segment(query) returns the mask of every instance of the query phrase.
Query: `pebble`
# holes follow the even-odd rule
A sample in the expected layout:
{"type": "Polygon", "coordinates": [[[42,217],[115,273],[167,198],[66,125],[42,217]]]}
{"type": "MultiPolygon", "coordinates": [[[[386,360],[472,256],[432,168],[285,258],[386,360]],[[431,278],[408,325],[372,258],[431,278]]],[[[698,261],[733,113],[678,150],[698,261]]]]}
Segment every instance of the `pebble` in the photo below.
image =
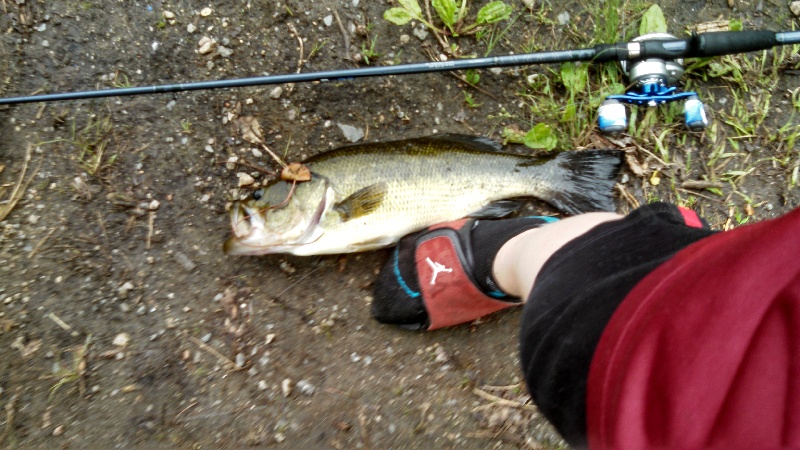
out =
{"type": "Polygon", "coordinates": [[[54,428],[52,435],[56,437],[61,435],[63,434],[65,429],[64,425],[60,425],[54,428]]]}
{"type": "Polygon", "coordinates": [[[235,357],[235,363],[238,368],[239,368],[243,367],[246,362],[246,358],[244,354],[245,353],[239,352],[235,357]]]}
{"type": "Polygon", "coordinates": [[[49,45],[50,45],[48,40],[43,40],[41,43],[42,46],[45,47],[49,47],[49,45]]]}
{"type": "Polygon", "coordinates": [[[243,172],[239,172],[238,174],[237,172],[238,182],[238,186],[240,187],[252,185],[255,181],[253,177],[252,176],[248,174],[243,172]]]}
{"type": "Polygon", "coordinates": [[[251,151],[254,157],[259,158],[260,158],[263,156],[263,152],[256,148],[252,148],[251,151]]]}
{"type": "Polygon", "coordinates": [[[35,26],[36,31],[42,32],[46,30],[47,29],[47,25],[45,23],[41,23],[41,24],[36,27],[35,26]]]}
{"type": "Polygon", "coordinates": [[[123,347],[127,346],[130,341],[130,335],[126,333],[118,333],[113,340],[112,344],[119,347],[123,347]]]}
{"type": "Polygon", "coordinates": [[[229,170],[235,170],[238,161],[238,157],[234,155],[229,157],[226,163],[226,168],[229,170]]]}
{"type": "Polygon", "coordinates": [[[134,287],[134,285],[129,281],[127,282],[126,282],[118,288],[118,294],[122,299],[127,298],[127,297],[129,293],[134,287]]]}
{"type": "Polygon", "coordinates": [[[331,26],[333,21],[333,17],[332,15],[328,15],[323,18],[323,23],[327,26],[331,26]]]}
{"type": "Polygon", "coordinates": [[[165,19],[170,20],[175,19],[176,16],[175,15],[173,12],[164,10],[163,14],[165,19]]]}
{"type": "Polygon", "coordinates": [[[292,388],[292,382],[290,379],[286,378],[281,383],[281,390],[284,396],[287,397],[291,394],[292,388]]]}
{"type": "Polygon", "coordinates": [[[345,138],[350,142],[354,143],[362,139],[365,134],[363,129],[344,124],[338,123],[337,125],[343,133],[345,138]]]}
{"type": "Polygon", "coordinates": [[[296,386],[299,390],[302,393],[306,395],[311,395],[315,392],[315,388],[311,383],[306,380],[301,380],[297,382],[296,386]]]}
{"type": "Polygon", "coordinates": [[[269,97],[273,99],[277,99],[281,96],[283,91],[282,87],[278,86],[277,86],[270,91],[269,97]]]}
{"type": "Polygon", "coordinates": [[[174,258],[187,272],[191,272],[196,268],[196,264],[189,259],[191,258],[179,251],[174,253],[174,258]]]}
{"type": "Polygon", "coordinates": [[[157,210],[160,206],[160,202],[159,201],[154,199],[148,205],[148,209],[152,211],[153,211],[157,210]]]}
{"type": "Polygon", "coordinates": [[[261,380],[257,383],[258,389],[263,391],[267,389],[268,387],[267,381],[261,380]]]}
{"type": "Polygon", "coordinates": [[[205,7],[207,8],[203,8],[200,12],[200,14],[202,17],[206,17],[211,15],[213,11],[210,7],[205,7]]]}
{"type": "Polygon", "coordinates": [[[204,149],[206,152],[214,154],[214,150],[212,146],[210,145],[206,145],[204,149]]]}
{"type": "Polygon", "coordinates": [[[421,41],[423,41],[428,37],[429,33],[424,27],[419,27],[414,29],[413,34],[421,41]]]}
{"type": "Polygon", "coordinates": [[[565,11],[557,15],[557,19],[560,25],[564,26],[570,22],[570,14],[565,11]]]}
{"type": "Polygon", "coordinates": [[[198,42],[198,52],[201,54],[206,54],[210,53],[213,49],[216,42],[212,39],[204,35],[198,42]]]}
{"type": "Polygon", "coordinates": [[[409,42],[410,40],[410,36],[406,34],[404,34],[400,36],[400,42],[404,44],[409,42]]]}
{"type": "Polygon", "coordinates": [[[211,339],[212,335],[211,333],[206,333],[208,334],[204,335],[200,338],[200,341],[204,343],[208,343],[211,339]]]}
{"type": "Polygon", "coordinates": [[[197,29],[197,28],[193,23],[192,25],[191,23],[187,25],[187,32],[191,34],[192,33],[194,33],[197,29]]]}
{"type": "Polygon", "coordinates": [[[227,58],[231,56],[233,52],[233,50],[229,48],[222,46],[218,46],[217,49],[217,53],[224,58],[227,58]]]}
{"type": "Polygon", "coordinates": [[[791,12],[796,16],[800,16],[800,1],[794,1],[790,3],[789,7],[791,12]]]}

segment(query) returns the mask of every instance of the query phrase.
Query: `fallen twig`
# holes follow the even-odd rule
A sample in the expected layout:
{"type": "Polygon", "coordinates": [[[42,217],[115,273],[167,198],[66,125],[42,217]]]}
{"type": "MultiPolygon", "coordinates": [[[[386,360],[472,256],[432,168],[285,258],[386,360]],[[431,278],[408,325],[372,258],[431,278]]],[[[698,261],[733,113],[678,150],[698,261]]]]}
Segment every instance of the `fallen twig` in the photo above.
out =
{"type": "Polygon", "coordinates": [[[474,388],[473,393],[485,399],[493,402],[500,405],[505,406],[511,407],[537,412],[538,410],[535,406],[515,401],[508,400],[491,394],[482,390],[478,388],[474,388]]]}
{"type": "Polygon", "coordinates": [[[25,177],[31,157],[31,145],[28,145],[23,166],[17,183],[15,184],[8,202],[3,208],[0,208],[0,221],[4,221],[16,205],[22,198],[28,186],[34,177],[38,172],[43,162],[43,158],[40,159],[36,167],[26,181],[25,177]]]}

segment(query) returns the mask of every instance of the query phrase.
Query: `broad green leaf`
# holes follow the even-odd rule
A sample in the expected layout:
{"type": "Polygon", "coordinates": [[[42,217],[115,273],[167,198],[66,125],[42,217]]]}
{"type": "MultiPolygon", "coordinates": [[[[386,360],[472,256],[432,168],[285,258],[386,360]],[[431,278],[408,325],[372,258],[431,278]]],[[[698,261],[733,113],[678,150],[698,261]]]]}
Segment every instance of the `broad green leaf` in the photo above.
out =
{"type": "Polygon", "coordinates": [[[557,145],[557,138],[549,125],[543,123],[539,123],[530,130],[526,135],[524,141],[525,145],[531,148],[542,148],[548,150],[548,151],[554,149],[557,145]]]}
{"type": "Polygon", "coordinates": [[[509,19],[514,7],[508,5],[501,1],[494,1],[481,8],[477,15],[476,22],[478,24],[490,24],[509,19]]]}
{"type": "Polygon", "coordinates": [[[568,91],[573,94],[581,92],[585,90],[588,82],[588,66],[584,65],[578,66],[574,63],[569,62],[562,65],[561,68],[561,74],[562,82],[568,91]]]}
{"type": "Polygon", "coordinates": [[[448,28],[452,28],[456,21],[456,14],[457,6],[455,0],[432,0],[432,4],[438,15],[442,21],[448,28]]]}
{"type": "Polygon", "coordinates": [[[667,33],[667,24],[663,13],[660,7],[654,4],[644,13],[640,26],[639,34],[642,35],[653,33],[667,33]]]}
{"type": "Polygon", "coordinates": [[[418,0],[399,0],[400,7],[407,9],[411,14],[414,18],[418,19],[422,18],[422,11],[417,1],[418,0]]]}
{"type": "Polygon", "coordinates": [[[408,10],[401,8],[392,8],[385,11],[383,16],[385,20],[389,21],[397,25],[404,25],[411,21],[414,18],[408,10]]]}

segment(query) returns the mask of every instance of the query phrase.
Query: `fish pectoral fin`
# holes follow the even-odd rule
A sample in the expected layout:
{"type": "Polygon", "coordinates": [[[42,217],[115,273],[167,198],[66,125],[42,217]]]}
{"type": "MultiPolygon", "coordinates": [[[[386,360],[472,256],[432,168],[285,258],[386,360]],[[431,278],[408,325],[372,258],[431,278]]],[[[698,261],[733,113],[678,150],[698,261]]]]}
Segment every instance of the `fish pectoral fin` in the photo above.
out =
{"type": "Polygon", "coordinates": [[[504,217],[514,212],[520,208],[521,204],[520,202],[511,200],[502,200],[490,204],[468,215],[469,218],[488,219],[495,219],[504,217]]]}
{"type": "Polygon", "coordinates": [[[381,182],[360,189],[336,204],[333,208],[340,214],[343,221],[347,221],[370,213],[376,210],[382,203],[388,190],[386,182],[381,182]]]}

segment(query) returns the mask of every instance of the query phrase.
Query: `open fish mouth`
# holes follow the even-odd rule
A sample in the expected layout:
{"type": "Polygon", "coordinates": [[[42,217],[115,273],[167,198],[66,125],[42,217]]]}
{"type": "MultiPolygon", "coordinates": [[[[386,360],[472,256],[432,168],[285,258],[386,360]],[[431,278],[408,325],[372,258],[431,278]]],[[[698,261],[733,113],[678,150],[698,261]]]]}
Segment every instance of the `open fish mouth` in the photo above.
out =
{"type": "Polygon", "coordinates": [[[250,205],[246,202],[235,202],[231,209],[230,216],[233,236],[226,241],[223,248],[224,252],[229,255],[258,255],[284,252],[296,246],[310,243],[316,241],[324,232],[319,226],[321,218],[332,202],[332,192],[328,195],[324,195],[312,214],[303,214],[298,211],[291,215],[291,219],[284,224],[280,229],[270,229],[267,216],[271,212],[261,210],[254,205],[250,205]]]}

